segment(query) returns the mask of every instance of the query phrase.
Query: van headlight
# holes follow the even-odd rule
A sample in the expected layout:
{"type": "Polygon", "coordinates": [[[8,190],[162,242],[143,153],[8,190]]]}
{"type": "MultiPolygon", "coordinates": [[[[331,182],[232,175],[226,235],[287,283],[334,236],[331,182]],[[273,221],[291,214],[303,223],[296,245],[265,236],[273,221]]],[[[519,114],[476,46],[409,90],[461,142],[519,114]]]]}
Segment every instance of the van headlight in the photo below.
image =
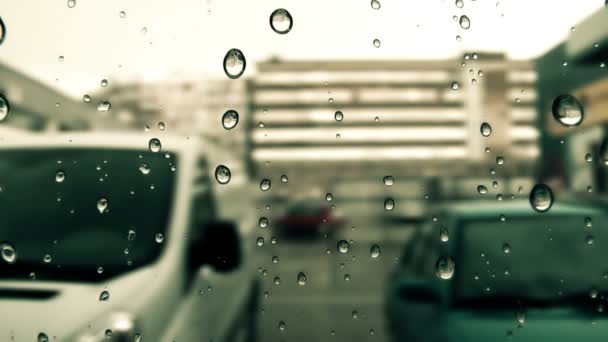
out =
{"type": "Polygon", "coordinates": [[[105,342],[109,340],[114,342],[133,341],[139,341],[135,338],[140,335],[136,332],[137,327],[134,316],[127,312],[115,312],[110,314],[103,324],[107,327],[101,331],[82,334],[77,340],[79,342],[105,342]]]}

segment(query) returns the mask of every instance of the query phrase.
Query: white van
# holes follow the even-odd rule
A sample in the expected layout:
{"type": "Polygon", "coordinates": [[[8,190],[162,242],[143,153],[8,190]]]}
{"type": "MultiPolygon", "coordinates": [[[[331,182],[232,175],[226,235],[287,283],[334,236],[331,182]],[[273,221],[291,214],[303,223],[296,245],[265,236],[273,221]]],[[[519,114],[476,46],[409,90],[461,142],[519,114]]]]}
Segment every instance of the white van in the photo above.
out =
{"type": "Polygon", "coordinates": [[[5,341],[217,341],[251,341],[255,339],[258,284],[243,257],[238,230],[232,223],[218,221],[212,187],[218,186],[204,157],[202,145],[194,139],[160,136],[160,152],[149,135],[133,135],[77,133],[46,136],[27,135],[0,140],[0,340],[5,341]]]}

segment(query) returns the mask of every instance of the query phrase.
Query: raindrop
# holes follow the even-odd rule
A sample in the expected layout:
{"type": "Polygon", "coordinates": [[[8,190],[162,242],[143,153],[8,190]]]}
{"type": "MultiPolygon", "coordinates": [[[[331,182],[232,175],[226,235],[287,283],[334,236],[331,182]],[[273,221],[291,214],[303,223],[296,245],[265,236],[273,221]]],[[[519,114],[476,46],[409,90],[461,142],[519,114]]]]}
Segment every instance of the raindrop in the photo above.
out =
{"type": "Polygon", "coordinates": [[[483,122],[480,127],[480,131],[483,137],[488,137],[491,135],[492,131],[492,127],[487,122],[483,122]]]}
{"type": "Polygon", "coordinates": [[[260,218],[258,223],[260,228],[265,228],[267,227],[269,222],[267,217],[262,217],[260,218]]]}
{"type": "Polygon", "coordinates": [[[260,247],[264,245],[264,238],[262,237],[258,237],[256,240],[257,247],[258,246],[260,247]]]}
{"type": "Polygon", "coordinates": [[[166,127],[165,123],[161,121],[161,122],[158,123],[158,126],[159,130],[164,131],[166,127]]]}
{"type": "Polygon", "coordinates": [[[42,332],[40,332],[37,337],[37,341],[40,342],[49,342],[49,339],[46,333],[42,332]]]}
{"type": "Polygon", "coordinates": [[[61,55],[58,57],[58,61],[61,62],[65,61],[64,60],[64,56],[62,55],[61,55]]]}
{"type": "Polygon", "coordinates": [[[293,20],[291,15],[286,9],[280,8],[273,11],[270,17],[270,24],[273,31],[279,34],[284,34],[289,33],[293,26],[293,20]]]}
{"type": "Polygon", "coordinates": [[[132,229],[131,228],[128,232],[128,236],[127,237],[128,241],[132,241],[135,240],[136,236],[136,232],[132,229]]]}
{"type": "Polygon", "coordinates": [[[15,248],[10,244],[6,242],[2,242],[4,243],[0,243],[0,252],[2,256],[2,259],[7,263],[11,264],[15,263],[15,262],[17,258],[17,254],[15,248]]]}
{"type": "Polygon", "coordinates": [[[109,101],[105,100],[98,103],[97,110],[99,112],[108,112],[111,108],[111,104],[109,101]]]}
{"type": "Polygon", "coordinates": [[[333,194],[331,193],[326,193],[326,194],[325,198],[327,202],[331,202],[333,199],[333,194]]]}
{"type": "Polygon", "coordinates": [[[586,236],[585,240],[588,245],[592,245],[594,242],[594,236],[591,234],[590,234],[586,236]]]}
{"type": "Polygon", "coordinates": [[[272,262],[275,264],[276,264],[280,261],[279,260],[278,256],[273,256],[272,258],[272,262]]]}
{"type": "Polygon", "coordinates": [[[372,0],[371,3],[372,10],[373,9],[377,10],[381,8],[381,5],[379,1],[377,0],[372,0]]]}
{"type": "Polygon", "coordinates": [[[456,0],[455,3],[456,7],[459,8],[463,8],[464,4],[463,0],[456,0]]]}
{"type": "Polygon", "coordinates": [[[234,128],[237,126],[239,119],[239,113],[234,110],[228,110],[223,114],[222,119],[222,125],[224,129],[229,130],[234,128]]]}
{"type": "Polygon", "coordinates": [[[120,18],[125,18],[126,16],[126,15],[125,11],[120,11],[119,14],[120,18]]]}
{"type": "Polygon", "coordinates": [[[270,180],[265,178],[266,179],[262,179],[259,186],[262,191],[268,191],[271,187],[271,182],[270,180]]]}
{"type": "Polygon", "coordinates": [[[105,335],[107,339],[110,339],[111,338],[113,333],[111,329],[106,329],[105,331],[105,335]]]}
{"type": "Polygon", "coordinates": [[[280,277],[276,276],[275,275],[274,281],[273,279],[275,285],[280,285],[281,280],[280,277]]]}
{"type": "Polygon", "coordinates": [[[351,278],[350,274],[345,274],[344,276],[344,280],[348,282],[349,280],[350,282],[351,278]]]}
{"type": "Polygon", "coordinates": [[[278,325],[278,327],[280,331],[284,331],[286,328],[286,323],[284,321],[280,321],[278,325]]]}
{"type": "Polygon", "coordinates": [[[0,121],[4,121],[8,116],[10,112],[10,105],[8,101],[4,95],[0,93],[0,121]]]}
{"type": "Polygon", "coordinates": [[[383,177],[383,182],[386,186],[390,186],[394,184],[394,177],[390,175],[386,175],[388,176],[383,177]]]}
{"type": "Polygon", "coordinates": [[[447,228],[443,227],[440,230],[440,241],[444,242],[448,242],[449,238],[449,232],[447,228]]]}
{"type": "Polygon", "coordinates": [[[52,256],[48,253],[43,256],[43,262],[46,263],[50,263],[52,260],[52,256]]]}
{"type": "Polygon", "coordinates": [[[585,156],[585,161],[589,163],[593,161],[593,158],[591,154],[589,153],[588,152],[585,156]]]}
{"type": "Polygon", "coordinates": [[[482,185],[478,185],[477,189],[478,193],[483,195],[486,194],[487,194],[488,190],[486,186],[482,185]]]}
{"type": "Polygon", "coordinates": [[[305,273],[301,272],[299,272],[297,278],[297,283],[301,286],[302,286],[306,285],[307,279],[307,277],[305,273]]]}
{"type": "Polygon", "coordinates": [[[63,182],[65,178],[65,172],[60,170],[56,172],[55,180],[58,184],[59,183],[63,182]]]}
{"type": "Polygon", "coordinates": [[[500,156],[496,157],[496,164],[499,165],[503,165],[504,163],[504,157],[500,156]]]}
{"type": "Polygon", "coordinates": [[[160,140],[156,138],[152,138],[149,142],[149,150],[156,153],[160,151],[161,149],[161,144],[160,140]]]}
{"type": "Polygon", "coordinates": [[[395,203],[393,199],[391,198],[386,198],[384,202],[384,209],[387,211],[392,211],[394,209],[395,203]]]}
{"type": "Polygon", "coordinates": [[[530,204],[534,210],[540,213],[544,213],[550,209],[553,203],[553,199],[554,199],[552,191],[547,185],[543,184],[536,184],[532,189],[530,193],[529,198],[530,204]]]}
{"type": "Polygon", "coordinates": [[[437,261],[435,265],[435,272],[438,277],[445,280],[451,279],[454,273],[455,268],[455,264],[453,259],[450,257],[441,256],[437,261]]]}
{"type": "Polygon", "coordinates": [[[283,183],[287,183],[288,181],[288,179],[287,175],[281,175],[281,180],[283,183]]]}
{"type": "Polygon", "coordinates": [[[344,117],[342,112],[340,111],[336,111],[334,115],[334,117],[337,122],[341,122],[342,121],[344,117]]]}
{"type": "Polygon", "coordinates": [[[459,83],[456,81],[455,81],[451,83],[451,89],[454,90],[458,90],[460,87],[459,83]]]}
{"type": "Polygon", "coordinates": [[[106,87],[108,86],[108,82],[107,79],[102,79],[100,83],[101,87],[106,87]]]}
{"type": "Polygon", "coordinates": [[[244,55],[241,50],[234,48],[228,51],[225,56],[223,62],[223,66],[225,74],[231,79],[236,79],[240,77],[244,73],[246,66],[246,60],[244,55]]]}
{"type": "Polygon", "coordinates": [[[373,46],[377,48],[379,48],[381,44],[380,40],[378,39],[374,39],[373,42],[373,46]]]}
{"type": "Polygon", "coordinates": [[[379,257],[381,253],[381,249],[379,245],[375,244],[373,244],[370,249],[370,254],[371,258],[377,258],[379,257]]]}
{"type": "Polygon", "coordinates": [[[556,97],[552,104],[552,109],[553,117],[562,125],[567,127],[579,125],[582,121],[584,117],[584,110],[582,105],[573,95],[563,94],[556,97]]]}
{"type": "Polygon", "coordinates": [[[98,210],[100,214],[104,212],[107,209],[108,203],[107,199],[103,197],[102,197],[98,199],[97,204],[97,210],[98,210]]]}
{"type": "Polygon", "coordinates": [[[590,228],[592,227],[592,221],[591,217],[585,217],[584,223],[585,221],[585,227],[590,228]]]}
{"type": "Polygon", "coordinates": [[[102,291],[99,296],[99,301],[105,301],[109,300],[110,295],[108,291],[102,291]]]}
{"type": "Polygon", "coordinates": [[[146,175],[150,173],[150,166],[148,164],[144,163],[143,163],[139,166],[139,170],[142,174],[146,175]]]}
{"type": "Polygon", "coordinates": [[[500,215],[499,216],[499,220],[502,222],[506,222],[506,216],[502,214],[500,215]]]}
{"type": "Polygon", "coordinates": [[[502,251],[506,254],[509,254],[511,250],[511,248],[509,244],[508,243],[504,243],[502,247],[502,251]]]}
{"type": "Polygon", "coordinates": [[[89,103],[91,102],[91,98],[90,95],[86,94],[83,96],[83,100],[85,103],[89,103]]]}
{"type": "Polygon", "coordinates": [[[74,8],[76,5],[76,0],[68,0],[67,3],[68,8],[74,8]]]}
{"type": "Polygon", "coordinates": [[[340,240],[337,244],[337,248],[339,252],[344,254],[348,252],[349,248],[349,243],[345,240],[340,240]]]}
{"type": "Polygon", "coordinates": [[[163,243],[164,239],[164,235],[160,232],[155,235],[155,240],[158,244],[163,243]]]}
{"type": "Polygon", "coordinates": [[[517,311],[516,314],[516,321],[519,326],[523,326],[525,323],[525,321],[526,317],[524,312],[522,311],[517,311]]]}
{"type": "Polygon", "coordinates": [[[462,15],[459,20],[460,27],[466,30],[470,28],[470,21],[467,15],[462,15]]]}
{"type": "Polygon", "coordinates": [[[353,310],[351,314],[353,319],[358,319],[358,315],[359,315],[357,310],[353,310]]]}
{"type": "Polygon", "coordinates": [[[215,172],[215,177],[218,183],[224,185],[224,184],[228,184],[231,178],[231,173],[230,169],[226,166],[221,164],[216,167],[215,172]]]}
{"type": "Polygon", "coordinates": [[[597,298],[598,294],[598,290],[594,288],[591,288],[589,292],[589,297],[593,299],[597,298]]]}

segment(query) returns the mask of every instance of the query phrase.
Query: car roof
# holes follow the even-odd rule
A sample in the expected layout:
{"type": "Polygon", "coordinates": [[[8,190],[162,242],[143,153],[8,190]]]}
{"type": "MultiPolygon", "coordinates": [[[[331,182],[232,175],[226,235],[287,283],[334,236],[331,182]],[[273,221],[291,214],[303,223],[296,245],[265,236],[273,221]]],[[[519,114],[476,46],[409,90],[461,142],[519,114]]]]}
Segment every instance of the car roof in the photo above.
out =
{"type": "Polygon", "coordinates": [[[73,132],[66,133],[62,132],[60,133],[29,133],[4,135],[0,135],[0,150],[5,149],[25,149],[48,148],[91,148],[114,149],[130,149],[143,151],[148,150],[148,145],[151,138],[158,138],[161,142],[161,152],[184,153],[191,151],[203,150],[201,141],[195,137],[187,137],[164,134],[157,134],[132,132],[120,133],[92,132],[73,132]]]}
{"type": "Polygon", "coordinates": [[[442,215],[454,220],[495,218],[502,214],[508,216],[524,216],[545,215],[549,216],[558,215],[596,215],[601,213],[601,210],[587,205],[578,205],[574,203],[563,203],[556,200],[550,210],[545,213],[538,213],[533,210],[529,202],[523,199],[499,201],[494,199],[490,200],[478,200],[464,201],[446,205],[442,207],[440,211],[442,215]]]}

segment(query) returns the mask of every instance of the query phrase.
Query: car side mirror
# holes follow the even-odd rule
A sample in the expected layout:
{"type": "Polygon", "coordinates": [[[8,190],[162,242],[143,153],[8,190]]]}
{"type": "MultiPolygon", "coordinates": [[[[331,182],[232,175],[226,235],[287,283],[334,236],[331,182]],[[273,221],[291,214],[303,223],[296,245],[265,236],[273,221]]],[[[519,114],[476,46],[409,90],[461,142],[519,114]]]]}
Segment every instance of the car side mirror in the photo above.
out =
{"type": "Polygon", "coordinates": [[[197,269],[204,265],[208,265],[217,271],[222,272],[228,272],[237,269],[241,263],[241,245],[239,233],[234,223],[230,222],[214,222],[203,226],[201,236],[191,244],[189,254],[189,265],[191,269],[197,269]]]}

